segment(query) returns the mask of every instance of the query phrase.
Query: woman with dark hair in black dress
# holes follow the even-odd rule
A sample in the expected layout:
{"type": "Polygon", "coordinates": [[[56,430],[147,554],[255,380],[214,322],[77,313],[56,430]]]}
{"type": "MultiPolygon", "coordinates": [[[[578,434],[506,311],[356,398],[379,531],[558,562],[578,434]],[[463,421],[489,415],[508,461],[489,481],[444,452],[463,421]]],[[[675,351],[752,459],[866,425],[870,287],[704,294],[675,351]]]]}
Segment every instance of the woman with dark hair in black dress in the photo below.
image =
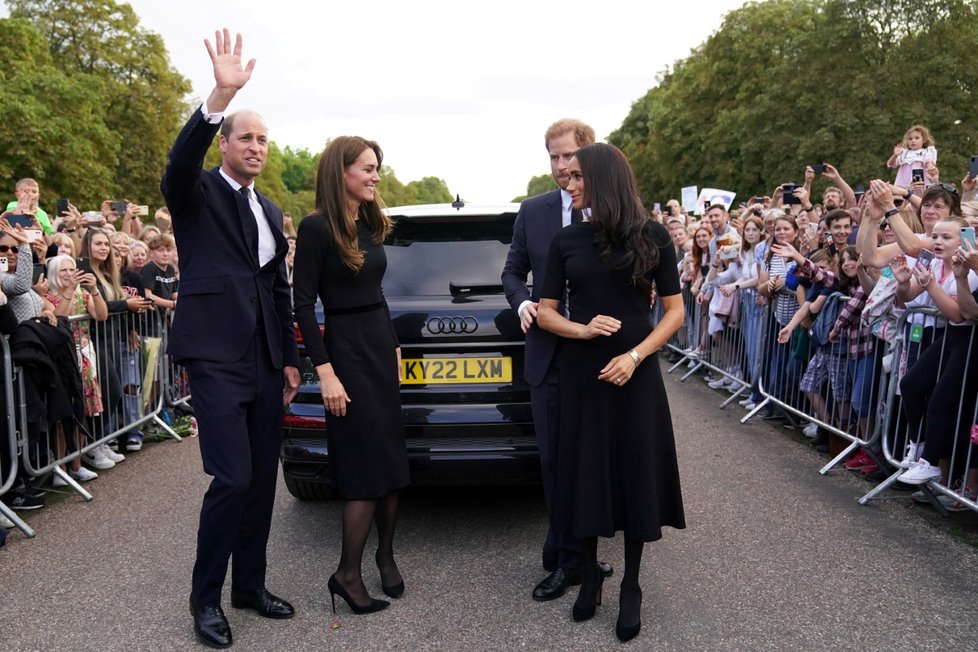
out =
{"type": "Polygon", "coordinates": [[[662,526],[685,527],[678,469],[669,409],[656,352],[681,325],[684,315],[674,249],[667,229],[649,218],[638,196],[631,167],[622,152],[609,144],[593,144],[580,149],[568,166],[573,207],[591,210],[588,221],[562,228],[552,242],[538,314],[539,326],[563,337],[560,353],[560,441],[557,454],[554,520],[582,541],[582,585],[572,613],[575,622],[590,619],[600,601],[603,578],[597,568],[597,536],[611,537],[623,530],[625,567],[621,584],[616,636],[626,642],[640,631],[642,593],[637,581],[644,543],[660,539],[662,526]],[[654,329],[651,320],[650,295],[653,282],[665,312],[654,329]],[[557,310],[567,288],[570,319],[557,310]]]}
{"type": "Polygon", "coordinates": [[[392,553],[399,490],[410,482],[400,409],[400,350],[381,285],[386,268],[383,240],[391,226],[376,197],[382,154],[377,143],[357,137],[341,137],[331,140],[317,164],[316,211],[299,222],[293,273],[294,313],[309,355],[318,373],[326,414],[326,430],[333,486],[344,500],[342,553],[338,567],[327,583],[335,611],[335,593],[344,599],[355,613],[368,613],[385,608],[390,602],[371,598],[362,580],[361,558],[372,524],[376,522],[378,534],[376,557],[384,593],[393,598],[401,597],[405,587],[392,553]],[[325,334],[321,336],[314,309],[317,297],[322,301],[325,317],[325,334]]]}

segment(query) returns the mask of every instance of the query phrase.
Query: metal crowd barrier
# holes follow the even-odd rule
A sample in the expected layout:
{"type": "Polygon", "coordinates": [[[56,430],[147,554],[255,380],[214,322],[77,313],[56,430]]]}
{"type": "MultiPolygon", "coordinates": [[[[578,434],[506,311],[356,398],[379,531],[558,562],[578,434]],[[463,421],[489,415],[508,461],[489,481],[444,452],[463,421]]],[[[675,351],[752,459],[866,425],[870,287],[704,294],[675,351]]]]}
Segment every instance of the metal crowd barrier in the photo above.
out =
{"type": "MultiPolygon", "coordinates": [[[[704,337],[706,306],[697,304],[688,287],[682,290],[687,320],[666,345],[672,356],[669,374],[685,366],[688,370],[680,379],[681,383],[702,369],[728,380],[724,388],[732,394],[720,404],[724,407],[750,387],[762,398],[741,420],[743,424],[772,406],[791,421],[804,421],[842,439],[841,449],[818,471],[823,475],[837,469],[860,448],[868,459],[846,469],[879,472],[891,466],[897,470],[858,501],[864,505],[894,484],[910,463],[902,454],[911,445],[927,454],[923,423],[913,430],[907,420],[898,387],[905,372],[929,346],[938,347],[943,362],[950,356],[967,361],[959,383],[947,378],[956,391],[952,399],[955,416],[953,454],[943,463],[951,470],[946,480],[932,480],[922,487],[924,494],[940,512],[947,514],[936,495],[944,495],[973,510],[978,511],[973,493],[978,485],[978,477],[969,482],[967,469],[978,465],[978,360],[974,360],[978,342],[978,325],[949,326],[969,331],[967,336],[958,336],[956,349],[949,351],[941,329],[926,328],[912,337],[908,320],[915,314],[918,320],[939,318],[938,311],[921,309],[905,311],[893,330],[900,335],[892,346],[856,322],[851,342],[847,333],[834,344],[813,344],[807,326],[799,325],[788,343],[778,343],[778,335],[783,326],[777,321],[771,305],[757,307],[754,289],[740,290],[740,317],[727,323],[722,331],[713,337],[704,337]]],[[[823,310],[833,309],[836,316],[851,297],[836,292],[828,298],[823,310]]],[[[944,363],[937,367],[936,378],[942,377],[944,363]]],[[[928,460],[934,466],[939,460],[928,460]]]]}
{"type": "Polygon", "coordinates": [[[947,508],[937,499],[939,493],[978,513],[978,504],[973,493],[966,496],[966,490],[975,491],[978,486],[974,478],[968,483],[968,470],[978,466],[978,363],[975,359],[978,334],[978,325],[972,324],[931,329],[921,318],[940,317],[940,313],[932,309],[910,309],[899,317],[895,331],[900,334],[894,343],[891,381],[887,387],[881,432],[882,452],[887,462],[897,470],[860,499],[859,503],[864,505],[897,482],[914,458],[922,457],[936,467],[942,461],[947,470],[946,479],[934,479],[920,486],[924,496],[941,513],[947,515],[947,508]],[[940,417],[944,409],[955,416],[950,457],[939,461],[927,456],[926,415],[915,428],[908,420],[900,385],[905,375],[913,372],[917,360],[930,349],[930,355],[938,358],[933,377],[927,372],[930,366],[926,364],[917,369],[913,389],[922,390],[932,417],[940,417]],[[949,368],[953,361],[964,361],[964,369],[949,368]],[[934,403],[936,390],[942,390],[941,402],[934,403]],[[914,329],[910,320],[915,320],[922,328],[914,329]]]}
{"type": "MultiPolygon", "coordinates": [[[[178,377],[165,353],[165,341],[168,331],[166,317],[154,310],[142,314],[124,313],[111,315],[104,323],[93,320],[87,315],[74,316],[68,319],[76,333],[75,350],[79,364],[91,365],[98,382],[91,385],[92,390],[97,385],[98,399],[87,399],[101,404],[101,409],[81,423],[74,419],[67,434],[63,424],[52,424],[43,419],[38,423],[28,423],[24,373],[12,365],[7,339],[1,337],[4,363],[2,384],[7,428],[0,435],[0,444],[9,447],[12,459],[0,469],[0,496],[11,489],[18,473],[33,479],[39,487],[50,474],[56,476],[69,488],[87,501],[92,500],[93,495],[60,467],[79,459],[85,454],[113,440],[118,440],[120,450],[125,450],[126,436],[151,423],[158,427],[159,433],[178,440],[182,439],[159,417],[165,405],[186,405],[190,395],[181,389],[177,394],[167,384],[178,377]]],[[[1,503],[0,509],[27,537],[33,537],[35,532],[1,503]]]]}
{"type": "MultiPolygon", "coordinates": [[[[780,344],[777,338],[782,326],[769,313],[765,319],[767,330],[762,338],[764,372],[759,375],[759,392],[763,397],[763,402],[741,420],[745,422],[754,416],[766,405],[770,404],[848,442],[846,446],[819,470],[823,475],[834,469],[860,447],[864,448],[878,469],[881,460],[872,450],[879,437],[878,419],[874,416],[880,413],[880,387],[886,387],[881,363],[884,346],[868,329],[858,329],[858,335],[851,342],[846,333],[841,333],[836,344],[813,342],[811,333],[802,325],[795,329],[789,342],[780,344]]],[[[821,311],[837,315],[851,297],[835,292],[826,301],[821,311]]]]}
{"type": "MultiPolygon", "coordinates": [[[[17,479],[18,463],[18,434],[15,417],[13,369],[9,346],[6,337],[0,335],[0,356],[2,356],[2,366],[0,376],[2,381],[3,407],[2,422],[5,426],[0,433],[0,445],[3,449],[0,453],[0,497],[14,486],[17,479]]],[[[33,538],[36,533],[11,509],[0,501],[0,513],[15,525],[26,537],[33,538]]]]}
{"type": "Polygon", "coordinates": [[[670,339],[666,346],[673,353],[676,360],[668,370],[670,374],[684,365],[689,369],[680,379],[682,383],[704,368],[710,371],[713,382],[731,392],[731,396],[724,400],[719,407],[724,408],[750,389],[756,374],[756,345],[758,310],[756,304],[756,292],[753,288],[740,290],[734,298],[735,304],[730,314],[724,316],[722,329],[713,334],[709,334],[710,312],[708,303],[698,304],[688,285],[682,291],[686,318],[683,325],[670,339]]]}

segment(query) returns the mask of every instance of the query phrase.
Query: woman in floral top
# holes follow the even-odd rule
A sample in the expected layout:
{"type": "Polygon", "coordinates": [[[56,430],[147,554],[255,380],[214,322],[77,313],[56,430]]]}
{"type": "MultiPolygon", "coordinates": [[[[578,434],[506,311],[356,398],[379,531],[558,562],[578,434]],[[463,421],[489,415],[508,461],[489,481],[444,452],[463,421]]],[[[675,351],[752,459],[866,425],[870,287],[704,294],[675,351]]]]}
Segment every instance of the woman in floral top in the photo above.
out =
{"type": "MultiPolygon", "coordinates": [[[[56,307],[56,314],[69,316],[87,314],[99,321],[104,321],[108,316],[107,305],[96,289],[96,279],[94,275],[77,270],[75,260],[68,256],[60,255],[49,260],[47,264],[49,291],[47,298],[56,307]]],[[[89,335],[89,319],[71,321],[71,328],[79,358],[85,398],[85,415],[91,417],[102,412],[101,392],[99,388],[94,348],[89,335]]]]}

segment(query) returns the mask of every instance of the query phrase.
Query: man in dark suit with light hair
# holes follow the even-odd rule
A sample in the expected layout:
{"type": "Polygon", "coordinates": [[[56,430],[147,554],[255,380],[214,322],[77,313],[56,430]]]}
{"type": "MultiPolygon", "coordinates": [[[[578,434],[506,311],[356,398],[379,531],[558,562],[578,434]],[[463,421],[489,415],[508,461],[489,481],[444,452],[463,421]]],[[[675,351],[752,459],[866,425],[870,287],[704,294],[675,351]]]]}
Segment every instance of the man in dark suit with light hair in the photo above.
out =
{"type": "MultiPolygon", "coordinates": [[[[515,222],[512,243],[501,277],[506,296],[513,310],[518,314],[525,334],[525,378],[530,386],[533,421],[540,457],[543,483],[548,510],[552,510],[558,429],[558,370],[556,354],[558,337],[536,326],[536,314],[540,288],[543,284],[551,241],[559,229],[581,219],[579,212],[572,210],[570,194],[566,190],[568,183],[567,164],[579,148],[596,142],[593,128],[578,120],[562,119],[552,124],[545,133],[545,143],[550,159],[552,176],[560,188],[523,200],[515,222]],[[533,278],[532,294],[526,284],[531,271],[533,278]]],[[[533,600],[546,601],[561,597],[569,586],[580,584],[581,555],[578,545],[569,532],[557,532],[551,525],[543,549],[543,566],[550,574],[534,588],[533,600]]],[[[601,561],[601,570],[607,576],[612,573],[611,567],[601,561]]]]}
{"type": "Polygon", "coordinates": [[[267,128],[259,115],[249,110],[223,116],[234,95],[249,81],[255,62],[242,66],[240,34],[232,45],[229,31],[216,32],[214,45],[204,41],[213,63],[215,86],[204,105],[194,112],[172,147],[161,188],[170,210],[180,259],[181,279],[168,352],[188,369],[204,470],[213,477],[201,508],[190,603],[196,637],[209,647],[224,648],[232,644],[231,629],[220,605],[228,564],[232,560],[231,603],[234,608],[249,608],[268,618],[291,618],[294,608],[265,589],[266,549],[274,500],[283,407],[295,396],[299,384],[298,357],[292,319],[292,307],[284,260],[288,249],[279,208],[254,189],[254,181],[265,166],[268,150],[267,128]],[[221,167],[203,171],[205,155],[220,127],[221,167]]]}

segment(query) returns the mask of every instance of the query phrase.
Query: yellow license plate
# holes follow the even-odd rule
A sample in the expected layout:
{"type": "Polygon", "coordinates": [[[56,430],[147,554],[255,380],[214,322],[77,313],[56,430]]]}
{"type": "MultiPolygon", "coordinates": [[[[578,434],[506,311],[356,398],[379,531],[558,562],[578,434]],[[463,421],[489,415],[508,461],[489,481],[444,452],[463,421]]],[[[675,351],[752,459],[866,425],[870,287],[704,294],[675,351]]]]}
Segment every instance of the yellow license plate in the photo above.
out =
{"type": "Polygon", "coordinates": [[[510,357],[493,356],[495,357],[434,357],[419,359],[402,359],[403,384],[456,384],[512,382],[512,361],[510,357]]]}

